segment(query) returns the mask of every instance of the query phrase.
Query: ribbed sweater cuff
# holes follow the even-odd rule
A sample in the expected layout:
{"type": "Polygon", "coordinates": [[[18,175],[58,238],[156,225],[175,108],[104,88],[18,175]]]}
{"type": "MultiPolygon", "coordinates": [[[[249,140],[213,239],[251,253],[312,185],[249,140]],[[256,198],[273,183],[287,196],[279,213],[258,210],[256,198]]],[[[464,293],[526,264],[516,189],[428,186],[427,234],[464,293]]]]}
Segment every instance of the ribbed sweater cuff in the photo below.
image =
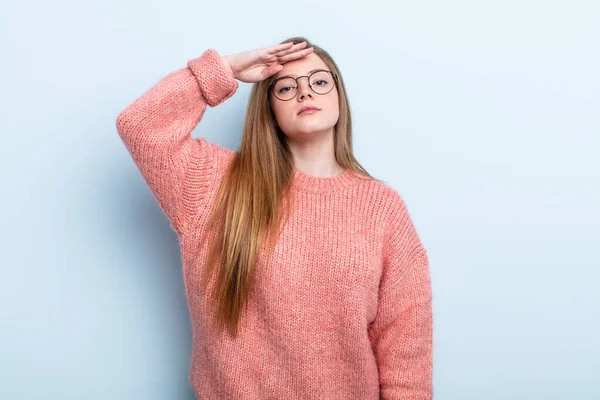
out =
{"type": "Polygon", "coordinates": [[[198,81],[202,94],[208,105],[214,107],[222,103],[234,94],[238,87],[238,83],[225,66],[218,52],[214,49],[208,49],[199,57],[188,61],[187,65],[198,81]]]}

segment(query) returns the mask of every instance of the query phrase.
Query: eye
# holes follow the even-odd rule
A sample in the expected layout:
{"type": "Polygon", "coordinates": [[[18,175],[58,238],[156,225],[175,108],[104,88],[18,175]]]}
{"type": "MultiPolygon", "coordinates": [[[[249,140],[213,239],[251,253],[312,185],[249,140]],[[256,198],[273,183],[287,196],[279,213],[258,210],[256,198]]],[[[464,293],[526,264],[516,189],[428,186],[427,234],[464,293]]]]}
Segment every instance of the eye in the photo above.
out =
{"type": "Polygon", "coordinates": [[[292,87],[290,86],[285,86],[287,87],[283,87],[277,92],[279,93],[283,93],[288,91],[292,89],[292,87]]]}
{"type": "Polygon", "coordinates": [[[320,80],[316,82],[317,85],[322,86],[324,84],[327,84],[327,81],[323,80],[320,80]],[[323,84],[318,84],[321,82],[323,82],[323,84]]]}

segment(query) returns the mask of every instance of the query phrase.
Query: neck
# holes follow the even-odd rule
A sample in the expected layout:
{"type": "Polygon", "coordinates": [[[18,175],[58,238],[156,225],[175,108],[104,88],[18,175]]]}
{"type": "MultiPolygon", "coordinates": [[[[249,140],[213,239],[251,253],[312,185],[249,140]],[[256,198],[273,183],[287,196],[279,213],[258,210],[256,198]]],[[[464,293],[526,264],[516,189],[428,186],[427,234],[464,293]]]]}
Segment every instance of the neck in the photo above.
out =
{"type": "Polygon", "coordinates": [[[288,145],[292,154],[295,168],[307,174],[317,177],[332,177],[340,174],[343,170],[336,160],[334,149],[334,133],[333,128],[323,132],[313,132],[305,134],[299,134],[287,138],[288,145]]]}

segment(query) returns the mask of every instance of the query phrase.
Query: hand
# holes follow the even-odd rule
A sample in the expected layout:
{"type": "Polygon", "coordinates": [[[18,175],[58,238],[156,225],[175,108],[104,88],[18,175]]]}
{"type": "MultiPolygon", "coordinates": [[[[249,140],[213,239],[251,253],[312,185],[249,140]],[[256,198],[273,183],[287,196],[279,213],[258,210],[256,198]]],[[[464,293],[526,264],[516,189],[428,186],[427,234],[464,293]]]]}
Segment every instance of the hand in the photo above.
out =
{"type": "Polygon", "coordinates": [[[230,55],[221,56],[221,58],[233,77],[243,82],[250,83],[261,81],[275,74],[283,69],[283,64],[287,62],[301,58],[313,52],[313,47],[302,49],[307,45],[305,41],[297,44],[290,42],[266,47],[230,55]]]}

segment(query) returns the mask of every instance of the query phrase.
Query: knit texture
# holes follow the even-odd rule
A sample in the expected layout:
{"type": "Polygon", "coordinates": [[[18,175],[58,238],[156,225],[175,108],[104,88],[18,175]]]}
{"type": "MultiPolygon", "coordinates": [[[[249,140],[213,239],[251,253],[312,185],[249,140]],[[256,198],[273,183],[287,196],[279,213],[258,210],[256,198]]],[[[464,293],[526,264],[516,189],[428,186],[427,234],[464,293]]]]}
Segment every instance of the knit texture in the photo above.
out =
{"type": "Polygon", "coordinates": [[[200,279],[208,254],[208,242],[201,248],[199,263],[191,263],[202,234],[206,229],[219,184],[236,152],[190,135],[208,106],[217,106],[233,95],[239,87],[215,49],[208,49],[199,57],[188,61],[187,66],[168,74],[121,112],[116,122],[118,132],[131,156],[179,239],[185,286],[193,332],[193,344],[189,378],[198,399],[432,399],[432,300],[428,258],[401,196],[391,186],[372,180],[364,181],[348,170],[334,177],[316,177],[294,168],[292,182],[295,193],[292,213],[279,238],[271,259],[260,250],[256,270],[256,279],[247,308],[242,315],[238,338],[232,339],[227,333],[218,334],[212,325],[213,307],[209,299],[200,293],[200,279]]]}

